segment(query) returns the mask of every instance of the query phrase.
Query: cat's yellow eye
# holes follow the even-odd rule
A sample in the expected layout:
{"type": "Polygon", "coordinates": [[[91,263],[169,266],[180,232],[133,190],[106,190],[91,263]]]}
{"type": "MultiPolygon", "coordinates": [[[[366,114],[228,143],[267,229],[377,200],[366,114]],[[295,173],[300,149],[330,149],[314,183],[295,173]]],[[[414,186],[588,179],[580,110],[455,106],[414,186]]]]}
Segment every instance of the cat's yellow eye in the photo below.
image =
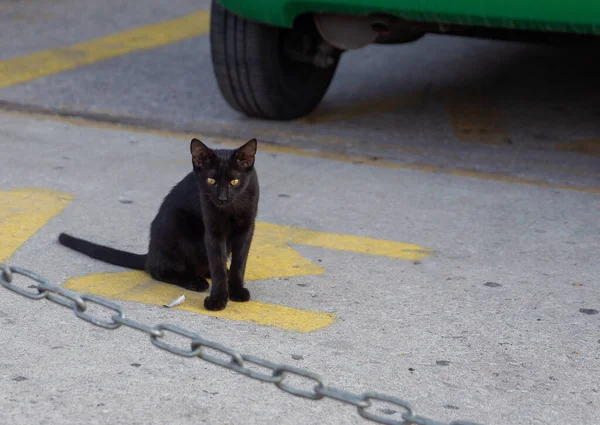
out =
{"type": "Polygon", "coordinates": [[[207,181],[210,185],[214,185],[216,182],[216,180],[212,178],[208,178],[207,181]]]}
{"type": "Polygon", "coordinates": [[[229,183],[233,186],[235,186],[239,184],[239,179],[235,179],[233,180],[229,183]]]}

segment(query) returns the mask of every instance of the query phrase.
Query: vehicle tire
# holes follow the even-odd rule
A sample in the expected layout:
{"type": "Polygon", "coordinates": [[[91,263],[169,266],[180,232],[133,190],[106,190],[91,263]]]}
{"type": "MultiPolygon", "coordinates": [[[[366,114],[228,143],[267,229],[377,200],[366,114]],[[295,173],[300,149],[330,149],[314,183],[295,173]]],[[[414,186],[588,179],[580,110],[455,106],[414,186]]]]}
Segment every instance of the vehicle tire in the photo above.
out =
{"type": "Polygon", "coordinates": [[[338,64],[341,52],[335,49],[329,59],[330,65],[324,68],[315,66],[313,62],[305,60],[292,60],[286,50],[290,43],[290,39],[310,36],[313,41],[319,36],[310,19],[304,21],[301,30],[295,26],[294,29],[280,28],[248,20],[232,13],[221,6],[217,0],[213,0],[211,7],[210,39],[213,68],[221,94],[232,108],[251,117],[275,120],[290,120],[302,117],[309,113],[318,105],[328,89],[338,64]]]}

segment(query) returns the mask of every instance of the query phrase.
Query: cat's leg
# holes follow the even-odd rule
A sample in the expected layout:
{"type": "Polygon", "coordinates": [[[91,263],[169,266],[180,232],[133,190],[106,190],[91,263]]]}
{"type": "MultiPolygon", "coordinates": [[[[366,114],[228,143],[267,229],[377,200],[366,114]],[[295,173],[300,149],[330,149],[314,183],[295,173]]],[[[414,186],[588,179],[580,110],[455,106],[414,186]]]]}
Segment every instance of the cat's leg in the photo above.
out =
{"type": "Polygon", "coordinates": [[[232,301],[243,302],[250,300],[250,293],[248,289],[244,287],[244,279],[247,260],[254,230],[254,225],[252,225],[244,230],[234,234],[231,238],[232,256],[232,260],[229,275],[229,296],[232,301]]]}
{"type": "Polygon", "coordinates": [[[208,256],[212,285],[210,295],[204,301],[205,308],[212,311],[223,310],[226,306],[229,298],[228,283],[228,277],[226,265],[227,255],[227,250],[225,237],[207,232],[205,236],[206,251],[208,256]]]}

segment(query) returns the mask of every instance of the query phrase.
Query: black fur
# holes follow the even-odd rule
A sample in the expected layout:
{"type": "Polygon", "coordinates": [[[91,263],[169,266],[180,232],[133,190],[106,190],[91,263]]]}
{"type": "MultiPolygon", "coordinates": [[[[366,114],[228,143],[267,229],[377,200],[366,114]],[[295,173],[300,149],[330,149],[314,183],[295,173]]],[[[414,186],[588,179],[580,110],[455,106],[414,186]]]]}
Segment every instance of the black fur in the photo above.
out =
{"type": "Polygon", "coordinates": [[[238,149],[212,150],[196,139],[192,139],[190,146],[194,170],[175,185],[164,199],[151,225],[148,254],[135,254],[92,243],[63,233],[59,234],[59,243],[95,259],[119,266],[146,271],[156,280],[175,284],[194,291],[205,291],[208,287],[207,277],[212,279],[211,294],[203,302],[208,311],[225,309],[228,299],[248,302],[251,293],[243,286],[247,258],[253,236],[259,198],[259,184],[254,165],[257,141],[252,139],[238,149]],[[231,268],[227,271],[226,262],[231,254],[231,268]],[[230,183],[235,180],[239,181],[235,186],[230,183]]]}
{"type": "Polygon", "coordinates": [[[59,242],[63,245],[80,252],[92,258],[123,267],[139,270],[144,270],[146,261],[147,255],[143,254],[136,254],[123,251],[108,247],[95,244],[72,236],[64,233],[59,234],[59,242]]]}

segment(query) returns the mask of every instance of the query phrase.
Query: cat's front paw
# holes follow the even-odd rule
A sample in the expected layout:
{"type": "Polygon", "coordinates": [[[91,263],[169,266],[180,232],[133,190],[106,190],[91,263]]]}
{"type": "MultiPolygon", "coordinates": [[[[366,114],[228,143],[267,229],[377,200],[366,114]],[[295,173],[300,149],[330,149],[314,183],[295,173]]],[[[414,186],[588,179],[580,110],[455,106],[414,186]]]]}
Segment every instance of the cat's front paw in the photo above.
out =
{"type": "Polygon", "coordinates": [[[230,297],[229,295],[230,300],[237,302],[245,302],[250,300],[250,294],[249,290],[243,287],[232,289],[230,291],[230,297]]]}
{"type": "Polygon", "coordinates": [[[222,293],[215,295],[211,295],[205,298],[204,302],[204,306],[207,310],[212,311],[217,311],[225,309],[228,301],[228,293],[222,293]]]}

